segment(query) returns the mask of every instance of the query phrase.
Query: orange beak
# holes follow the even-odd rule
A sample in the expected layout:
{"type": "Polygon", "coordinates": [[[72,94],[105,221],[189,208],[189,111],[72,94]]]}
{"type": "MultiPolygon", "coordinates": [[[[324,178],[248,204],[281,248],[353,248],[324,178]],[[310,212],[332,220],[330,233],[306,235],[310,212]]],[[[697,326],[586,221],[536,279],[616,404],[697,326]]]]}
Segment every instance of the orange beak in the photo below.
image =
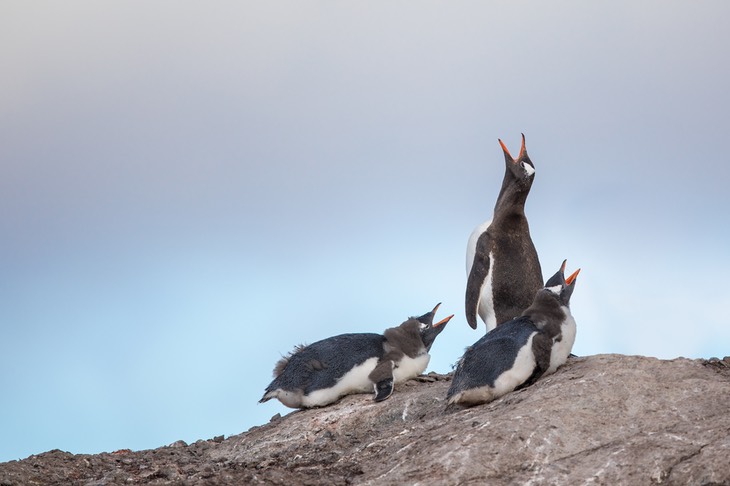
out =
{"type": "Polygon", "coordinates": [[[572,284],[572,283],[578,275],[581,269],[579,268],[565,280],[566,284],[568,285],[572,284]]]}
{"type": "Polygon", "coordinates": [[[504,143],[503,143],[501,139],[498,139],[499,143],[501,146],[501,147],[505,153],[506,154],[513,160],[514,160],[504,143]]]}
{"type": "Polygon", "coordinates": [[[454,316],[453,314],[447,317],[435,324],[433,324],[433,326],[434,328],[444,325],[450,321],[454,316]]]}
{"type": "Polygon", "coordinates": [[[520,151],[517,159],[514,159],[511,155],[506,146],[502,141],[501,139],[498,139],[499,142],[501,147],[507,156],[514,162],[515,162],[521,158],[526,155],[525,138],[524,134],[520,134],[522,135],[522,139],[520,151]]]}
{"type": "Polygon", "coordinates": [[[522,158],[525,154],[526,153],[525,142],[525,138],[524,134],[520,134],[522,135],[522,139],[521,148],[518,157],[518,159],[522,158]]]}

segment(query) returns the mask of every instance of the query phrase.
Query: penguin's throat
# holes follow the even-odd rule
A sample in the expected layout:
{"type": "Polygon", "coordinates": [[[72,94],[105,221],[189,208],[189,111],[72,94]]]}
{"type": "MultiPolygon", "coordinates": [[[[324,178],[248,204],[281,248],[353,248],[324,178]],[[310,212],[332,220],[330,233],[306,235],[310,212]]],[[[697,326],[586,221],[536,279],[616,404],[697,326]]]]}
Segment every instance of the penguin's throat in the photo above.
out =
{"type": "Polygon", "coordinates": [[[402,325],[398,327],[387,329],[384,333],[386,340],[384,348],[386,352],[397,350],[402,353],[411,358],[415,358],[427,352],[422,340],[420,331],[416,328],[402,325]]]}
{"type": "Polygon", "coordinates": [[[524,208],[530,189],[531,184],[526,186],[516,183],[514,183],[502,188],[498,196],[495,206],[495,217],[499,212],[510,211],[516,211],[524,214],[524,208]]]}
{"type": "Polygon", "coordinates": [[[540,331],[545,333],[552,338],[558,336],[561,332],[561,325],[570,315],[569,307],[558,305],[552,305],[539,308],[530,307],[522,314],[528,316],[533,323],[540,331]]]}

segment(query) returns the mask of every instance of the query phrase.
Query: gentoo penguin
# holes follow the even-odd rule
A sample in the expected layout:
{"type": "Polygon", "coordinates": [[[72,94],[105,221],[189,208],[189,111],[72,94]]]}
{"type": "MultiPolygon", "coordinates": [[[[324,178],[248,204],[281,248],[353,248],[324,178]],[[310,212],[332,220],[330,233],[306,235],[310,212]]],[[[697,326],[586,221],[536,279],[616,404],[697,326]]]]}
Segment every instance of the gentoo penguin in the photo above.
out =
{"type": "Polygon", "coordinates": [[[530,385],[543,375],[552,373],[567,360],[575,339],[576,325],[569,308],[569,303],[580,268],[567,278],[564,278],[565,261],[559,271],[545,283],[545,287],[537,292],[531,305],[518,317],[499,325],[467,349],[458,363],[447,397],[449,403],[455,403],[469,406],[489,402],[517,388],[530,385]]]}
{"type": "Polygon", "coordinates": [[[488,332],[500,324],[520,315],[530,304],[535,294],[542,286],[543,279],[537,253],[530,236],[529,226],[524,210],[525,203],[534,179],[535,168],[526,151],[524,134],[522,134],[522,145],[517,159],[513,159],[503,142],[499,140],[505,156],[506,167],[501,189],[494,208],[493,218],[477,227],[470,236],[467,247],[467,281],[465,297],[465,306],[467,322],[474,330],[477,326],[477,313],[485,324],[488,332]]]}
{"type": "Polygon", "coordinates": [[[429,351],[436,337],[444,328],[453,315],[433,324],[434,315],[441,304],[437,304],[433,310],[419,317],[411,317],[400,325],[386,330],[383,334],[369,333],[353,333],[334,336],[306,346],[299,346],[289,355],[281,359],[274,368],[274,379],[267,388],[260,403],[277,397],[288,408],[305,408],[325,406],[348,394],[374,392],[375,401],[386,400],[392,393],[394,385],[420,375],[425,369],[430,359],[429,351]]]}

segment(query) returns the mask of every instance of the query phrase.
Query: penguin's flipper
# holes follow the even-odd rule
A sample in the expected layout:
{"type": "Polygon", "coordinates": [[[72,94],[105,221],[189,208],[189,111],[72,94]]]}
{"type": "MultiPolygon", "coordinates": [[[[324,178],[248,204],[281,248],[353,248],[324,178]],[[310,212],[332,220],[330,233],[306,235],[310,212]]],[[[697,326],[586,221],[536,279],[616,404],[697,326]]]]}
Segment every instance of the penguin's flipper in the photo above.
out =
{"type": "Polygon", "coordinates": [[[467,280],[465,299],[465,309],[467,321],[473,330],[477,328],[477,318],[480,301],[482,287],[488,275],[490,266],[490,258],[489,249],[491,245],[491,237],[485,232],[480,237],[478,241],[473,264],[467,280]]]}
{"type": "Polygon", "coordinates": [[[374,401],[379,402],[384,400],[390,397],[393,391],[394,387],[394,382],[392,378],[390,379],[386,379],[379,382],[374,385],[375,391],[375,396],[374,401]]]}
{"type": "Polygon", "coordinates": [[[532,345],[532,350],[535,357],[536,364],[532,373],[523,384],[519,385],[516,389],[522,389],[535,383],[548,369],[550,365],[550,360],[552,348],[552,339],[542,332],[538,332],[533,338],[532,345]]]}
{"type": "Polygon", "coordinates": [[[368,378],[374,383],[375,401],[381,401],[387,399],[393,392],[394,383],[393,370],[395,366],[395,361],[391,359],[382,359],[369,375],[368,378]]]}

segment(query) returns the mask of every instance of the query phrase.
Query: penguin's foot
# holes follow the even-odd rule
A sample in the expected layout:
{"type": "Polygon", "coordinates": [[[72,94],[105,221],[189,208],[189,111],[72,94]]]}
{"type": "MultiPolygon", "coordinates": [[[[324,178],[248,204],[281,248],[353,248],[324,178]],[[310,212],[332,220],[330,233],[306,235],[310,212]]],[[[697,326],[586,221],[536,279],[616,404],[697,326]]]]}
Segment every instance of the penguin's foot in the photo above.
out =
{"type": "Polygon", "coordinates": [[[390,397],[393,391],[394,385],[393,379],[391,377],[390,379],[386,379],[379,382],[374,385],[375,391],[375,396],[374,401],[378,402],[382,401],[390,397]]]}

